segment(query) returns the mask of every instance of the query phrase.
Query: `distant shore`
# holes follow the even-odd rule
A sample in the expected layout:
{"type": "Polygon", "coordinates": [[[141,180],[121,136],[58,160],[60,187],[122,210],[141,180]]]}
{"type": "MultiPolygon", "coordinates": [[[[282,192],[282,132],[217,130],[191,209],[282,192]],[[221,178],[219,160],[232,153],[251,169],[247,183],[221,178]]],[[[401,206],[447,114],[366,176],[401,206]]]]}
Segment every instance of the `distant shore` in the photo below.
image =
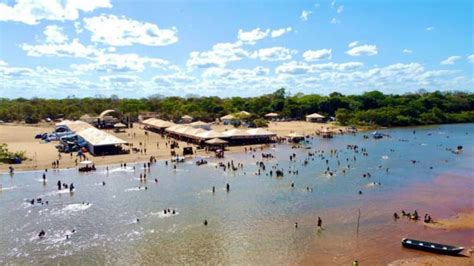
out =
{"type": "MultiPolygon", "coordinates": [[[[38,139],[34,139],[35,135],[47,132],[52,132],[54,128],[54,123],[43,123],[35,125],[15,123],[0,124],[0,143],[7,143],[9,151],[25,151],[28,159],[20,164],[0,164],[0,172],[3,173],[7,172],[9,166],[13,166],[17,171],[29,171],[50,169],[53,161],[59,160],[59,168],[64,169],[77,167],[75,163],[76,157],[69,154],[61,153],[61,159],[55,146],[58,142],[43,143],[38,139]]],[[[133,128],[127,129],[125,133],[115,133],[111,130],[107,131],[133,144],[134,147],[139,147],[140,142],[147,150],[147,154],[133,153],[121,155],[101,156],[93,156],[87,155],[89,160],[93,161],[96,166],[101,166],[124,163],[149,162],[150,156],[154,156],[158,160],[166,160],[171,158],[170,148],[166,146],[167,140],[158,134],[150,132],[147,136],[139,124],[134,124],[133,128]]],[[[310,123],[302,121],[290,121],[288,122],[273,122],[269,124],[268,130],[274,132],[279,136],[285,136],[292,132],[296,132],[307,135],[314,134],[316,130],[328,127],[334,131],[344,128],[333,124],[323,123],[310,123]]],[[[234,153],[239,152],[244,152],[244,148],[249,146],[233,146],[227,148],[226,152],[234,153]]],[[[212,129],[219,131],[234,128],[231,126],[217,125],[213,125],[212,129]]],[[[213,156],[215,153],[208,153],[194,149],[196,152],[195,156],[213,156]]],[[[196,145],[183,142],[179,142],[180,148],[177,150],[180,155],[182,147],[189,146],[196,147],[196,145]]],[[[255,147],[260,147],[263,145],[252,145],[255,147]]]]}

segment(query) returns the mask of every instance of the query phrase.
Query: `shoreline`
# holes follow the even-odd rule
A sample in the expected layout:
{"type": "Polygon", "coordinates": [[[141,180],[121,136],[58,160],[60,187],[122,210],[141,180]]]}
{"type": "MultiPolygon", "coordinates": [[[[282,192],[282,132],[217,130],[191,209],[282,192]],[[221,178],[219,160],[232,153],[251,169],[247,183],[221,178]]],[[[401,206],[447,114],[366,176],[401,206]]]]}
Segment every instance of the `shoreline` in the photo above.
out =
{"type": "MultiPolygon", "coordinates": [[[[51,169],[53,161],[59,160],[59,168],[64,169],[77,168],[75,161],[76,157],[69,154],[59,153],[56,149],[57,142],[44,143],[39,140],[34,138],[36,134],[40,134],[46,132],[52,132],[55,123],[43,123],[38,125],[16,124],[4,124],[0,125],[0,143],[7,143],[9,151],[25,151],[28,159],[19,164],[8,164],[0,163],[0,174],[8,173],[8,167],[11,166],[19,171],[34,171],[47,169],[51,169]]],[[[116,133],[111,130],[107,130],[107,132],[127,141],[135,147],[143,147],[147,149],[147,154],[133,153],[117,155],[101,156],[92,156],[86,154],[89,160],[93,161],[96,166],[101,166],[113,164],[147,162],[152,155],[158,160],[169,160],[171,157],[171,150],[166,143],[171,139],[152,132],[145,134],[146,131],[140,125],[135,123],[132,128],[125,129],[125,133],[116,133]]],[[[307,135],[311,135],[323,127],[328,127],[333,131],[343,128],[333,124],[319,123],[311,123],[299,121],[294,121],[290,122],[278,122],[269,124],[268,130],[275,132],[279,136],[285,136],[294,131],[307,135]]],[[[206,153],[205,151],[195,149],[197,145],[181,141],[177,141],[180,147],[177,151],[177,155],[181,155],[181,147],[192,147],[195,152],[194,156],[201,156],[214,155],[213,152],[206,153]]],[[[243,153],[245,148],[254,147],[264,147],[270,144],[256,144],[258,145],[232,146],[227,147],[226,153],[243,153]]],[[[216,125],[212,125],[212,129],[222,132],[233,128],[233,126],[216,125]]]]}

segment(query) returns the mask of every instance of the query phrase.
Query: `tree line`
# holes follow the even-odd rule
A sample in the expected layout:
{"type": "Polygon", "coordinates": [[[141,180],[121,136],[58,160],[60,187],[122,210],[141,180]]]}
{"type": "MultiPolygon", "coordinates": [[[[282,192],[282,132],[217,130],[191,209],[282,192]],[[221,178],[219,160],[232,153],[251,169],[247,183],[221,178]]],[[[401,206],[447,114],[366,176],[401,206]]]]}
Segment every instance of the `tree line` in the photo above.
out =
{"type": "Polygon", "coordinates": [[[263,117],[266,113],[275,112],[285,119],[304,119],[305,115],[316,112],[336,119],[341,125],[388,126],[402,126],[447,123],[457,123],[474,122],[474,94],[465,92],[427,92],[423,90],[402,95],[386,94],[379,91],[372,91],[357,95],[344,95],[335,91],[327,96],[313,94],[305,94],[299,93],[290,95],[282,88],[273,93],[255,97],[232,97],[228,98],[191,96],[187,97],[169,97],[151,96],[147,98],[135,99],[121,99],[116,96],[91,98],[43,99],[38,98],[28,99],[21,98],[15,99],[0,99],[0,119],[7,122],[16,121],[23,121],[34,123],[47,118],[79,119],[83,114],[97,115],[107,109],[115,109],[133,118],[137,117],[140,112],[149,111],[158,113],[162,119],[167,119],[177,121],[185,114],[204,121],[212,121],[224,115],[244,110],[252,113],[255,119],[263,117]]]}

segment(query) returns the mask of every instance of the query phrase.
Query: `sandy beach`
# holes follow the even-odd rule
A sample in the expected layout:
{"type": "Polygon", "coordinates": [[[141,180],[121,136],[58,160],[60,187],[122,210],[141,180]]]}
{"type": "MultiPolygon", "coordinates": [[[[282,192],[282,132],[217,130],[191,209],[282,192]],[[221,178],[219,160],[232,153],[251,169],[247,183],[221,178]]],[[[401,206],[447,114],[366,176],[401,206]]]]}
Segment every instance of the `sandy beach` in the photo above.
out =
{"type": "MultiPolygon", "coordinates": [[[[34,138],[37,134],[54,131],[54,123],[42,123],[37,125],[15,124],[0,124],[0,143],[6,143],[10,151],[26,151],[26,156],[29,158],[21,164],[12,165],[17,171],[32,170],[36,170],[50,168],[53,161],[59,160],[60,164],[60,168],[68,168],[75,167],[75,157],[71,158],[69,154],[59,154],[55,146],[57,142],[46,143],[34,138]]],[[[107,131],[131,143],[137,148],[141,142],[147,149],[147,154],[133,153],[124,155],[100,156],[94,156],[90,158],[96,165],[106,165],[147,161],[153,156],[158,159],[170,159],[170,150],[166,145],[167,140],[158,134],[150,132],[147,136],[139,124],[134,124],[133,128],[128,129],[123,133],[116,133],[111,130],[107,131]]],[[[277,133],[278,136],[285,136],[291,132],[297,132],[303,134],[313,134],[324,127],[328,127],[332,130],[336,130],[341,127],[332,124],[314,123],[310,123],[301,121],[270,123],[268,130],[277,133]]],[[[228,130],[234,127],[222,125],[212,125],[212,130],[223,131],[228,130]]],[[[228,147],[228,152],[243,152],[244,148],[243,146],[228,147]]],[[[197,156],[211,156],[214,154],[203,151],[198,151],[197,156]]],[[[8,164],[0,164],[0,172],[6,172],[9,166],[8,164]]],[[[180,147],[191,146],[196,147],[180,141],[180,147]]],[[[178,149],[178,154],[182,152],[182,149],[178,149]]]]}

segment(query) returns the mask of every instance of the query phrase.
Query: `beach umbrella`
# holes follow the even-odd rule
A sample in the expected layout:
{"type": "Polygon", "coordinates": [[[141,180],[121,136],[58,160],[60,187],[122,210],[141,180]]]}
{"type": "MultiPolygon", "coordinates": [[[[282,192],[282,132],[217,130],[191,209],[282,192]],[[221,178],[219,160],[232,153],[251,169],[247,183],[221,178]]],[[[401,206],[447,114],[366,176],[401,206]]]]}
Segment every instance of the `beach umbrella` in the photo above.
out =
{"type": "Polygon", "coordinates": [[[88,160],[80,162],[80,164],[86,165],[90,164],[94,164],[92,163],[94,162],[88,160]]]}

